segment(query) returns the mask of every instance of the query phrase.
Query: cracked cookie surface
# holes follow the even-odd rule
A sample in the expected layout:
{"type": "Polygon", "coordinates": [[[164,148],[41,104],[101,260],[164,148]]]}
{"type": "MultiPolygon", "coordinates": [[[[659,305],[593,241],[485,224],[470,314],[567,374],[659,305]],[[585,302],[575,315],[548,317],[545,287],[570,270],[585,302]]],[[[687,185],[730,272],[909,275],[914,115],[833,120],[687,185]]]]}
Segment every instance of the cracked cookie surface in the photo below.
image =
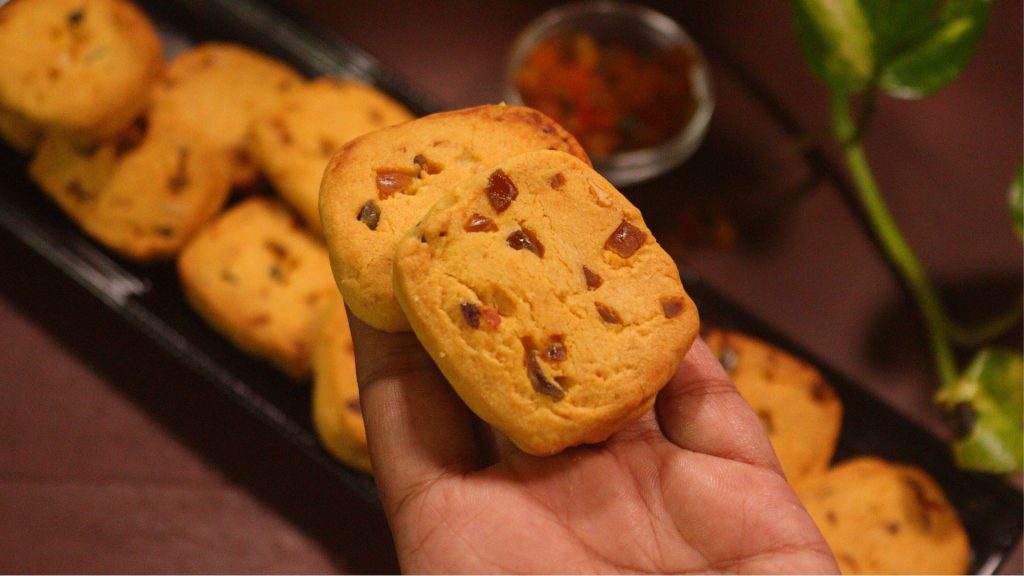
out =
{"type": "Polygon", "coordinates": [[[697,335],[698,311],[685,292],[674,261],[656,242],[637,209],[599,174],[577,158],[559,151],[535,151],[512,157],[462,183],[446,194],[397,246],[393,279],[397,296],[415,332],[458,394],[476,414],[506,434],[523,451],[536,455],[552,454],[576,444],[600,442],[648,410],[697,335]]]}
{"type": "Polygon", "coordinates": [[[320,200],[321,218],[335,276],[340,290],[352,312],[370,326],[390,332],[409,331],[409,324],[395,298],[392,286],[392,265],[396,243],[449,188],[505,158],[533,150],[558,149],[586,159],[586,154],[572,136],[546,116],[532,109],[514,106],[492,105],[436,114],[368,134],[352,141],[333,157],[324,174],[320,200]]]}

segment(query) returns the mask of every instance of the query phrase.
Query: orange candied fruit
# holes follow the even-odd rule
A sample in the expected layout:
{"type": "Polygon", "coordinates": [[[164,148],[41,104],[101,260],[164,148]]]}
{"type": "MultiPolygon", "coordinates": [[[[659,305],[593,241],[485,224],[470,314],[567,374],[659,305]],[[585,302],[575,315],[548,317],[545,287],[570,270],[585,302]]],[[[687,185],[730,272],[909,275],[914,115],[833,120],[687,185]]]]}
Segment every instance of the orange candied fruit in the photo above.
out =
{"type": "Polygon", "coordinates": [[[516,86],[525,104],[544,112],[569,130],[596,160],[618,152],[658,146],[673,137],[689,120],[697,107],[689,81],[689,72],[694,63],[682,47],[659,50],[640,49],[620,42],[602,41],[589,34],[579,32],[553,36],[539,42],[527,57],[516,78],[516,86]]]}

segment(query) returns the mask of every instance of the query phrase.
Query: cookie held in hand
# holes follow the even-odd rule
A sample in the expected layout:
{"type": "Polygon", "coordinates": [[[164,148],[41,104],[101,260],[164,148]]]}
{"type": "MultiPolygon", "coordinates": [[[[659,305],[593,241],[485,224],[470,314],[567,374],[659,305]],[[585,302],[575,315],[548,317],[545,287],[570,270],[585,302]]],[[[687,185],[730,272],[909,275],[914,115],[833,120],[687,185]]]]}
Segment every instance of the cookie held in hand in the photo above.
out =
{"type": "Polygon", "coordinates": [[[699,320],[695,306],[683,289],[675,263],[654,239],[637,209],[601,176],[580,159],[560,151],[535,151],[512,157],[460,184],[443,197],[396,248],[394,275],[395,294],[419,339],[462,399],[480,417],[503,432],[527,454],[550,455],[571,446],[602,441],[650,409],[659,390],[667,383],[698,333],[699,320]]]}
{"type": "Polygon", "coordinates": [[[409,324],[395,298],[392,286],[392,265],[396,242],[420,220],[445,191],[469,177],[510,156],[533,150],[558,149],[585,159],[586,154],[572,136],[548,117],[532,109],[514,106],[492,105],[435,114],[371,133],[352,141],[333,157],[324,174],[320,199],[321,220],[337,284],[352,313],[372,327],[389,332],[409,331],[409,324]]]}

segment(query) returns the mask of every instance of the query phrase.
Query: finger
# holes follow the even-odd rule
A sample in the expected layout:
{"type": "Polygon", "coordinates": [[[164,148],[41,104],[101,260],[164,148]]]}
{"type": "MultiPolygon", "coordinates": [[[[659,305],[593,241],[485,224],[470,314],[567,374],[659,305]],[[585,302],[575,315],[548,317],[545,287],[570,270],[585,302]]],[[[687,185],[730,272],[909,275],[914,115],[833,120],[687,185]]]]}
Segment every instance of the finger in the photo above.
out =
{"type": "Polygon", "coordinates": [[[374,474],[384,499],[399,502],[412,490],[448,473],[468,471],[473,468],[480,455],[474,429],[474,417],[447,383],[413,333],[388,334],[371,328],[349,312],[349,320],[354,344],[361,405],[374,474]]]}
{"type": "Polygon", "coordinates": [[[611,436],[608,440],[609,445],[624,443],[626,444],[640,442],[665,442],[665,437],[661,429],[654,410],[654,403],[653,399],[639,408],[635,414],[640,414],[620,430],[611,436]]]}
{"type": "Polygon", "coordinates": [[[750,407],[742,398],[717,359],[703,341],[698,337],[681,363],[675,375],[660,393],[656,402],[656,413],[663,432],[668,439],[681,448],[710,455],[744,462],[776,470],[781,474],[781,469],[761,422],[750,407]]]}

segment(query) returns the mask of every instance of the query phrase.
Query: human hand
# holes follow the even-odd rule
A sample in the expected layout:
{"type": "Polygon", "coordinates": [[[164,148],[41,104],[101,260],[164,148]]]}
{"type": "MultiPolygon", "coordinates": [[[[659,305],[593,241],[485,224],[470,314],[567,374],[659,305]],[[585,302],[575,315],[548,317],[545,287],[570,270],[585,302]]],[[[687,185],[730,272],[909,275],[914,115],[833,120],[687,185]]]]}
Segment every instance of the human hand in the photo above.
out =
{"type": "Polygon", "coordinates": [[[569,449],[553,457],[530,457],[473,415],[453,391],[413,334],[388,334],[374,330],[350,315],[362,406],[374,473],[403,571],[419,573],[618,572],[795,572],[838,573],[838,568],[822,536],[786,482],[758,418],[744,402],[709,349],[698,338],[668,385],[660,392],[653,410],[602,444],[569,449]]]}

